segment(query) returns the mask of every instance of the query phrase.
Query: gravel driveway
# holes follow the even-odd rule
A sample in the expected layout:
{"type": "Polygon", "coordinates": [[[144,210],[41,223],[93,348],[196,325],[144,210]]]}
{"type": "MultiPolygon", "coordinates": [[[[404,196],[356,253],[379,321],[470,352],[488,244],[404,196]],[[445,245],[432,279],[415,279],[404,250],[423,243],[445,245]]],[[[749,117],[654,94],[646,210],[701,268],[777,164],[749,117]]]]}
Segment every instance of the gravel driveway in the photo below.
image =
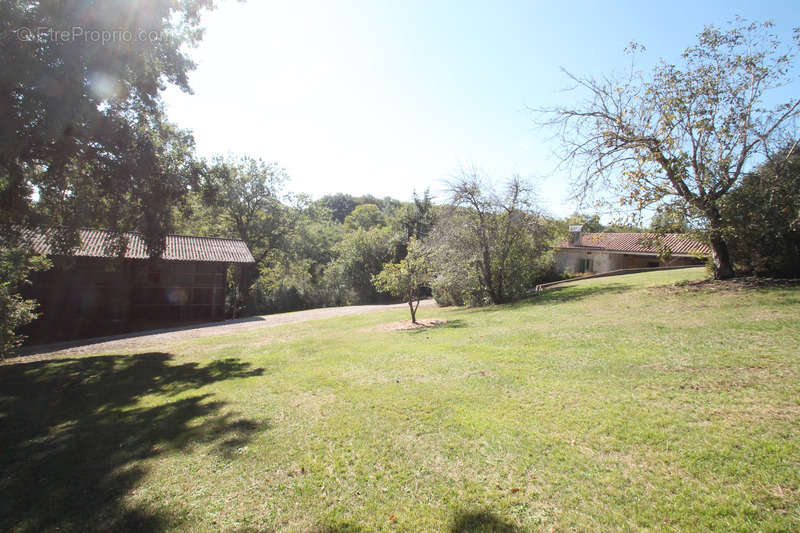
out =
{"type": "MultiPolygon", "coordinates": [[[[8,363],[19,363],[45,359],[57,356],[77,354],[86,354],[122,350],[136,349],[146,346],[168,343],[196,338],[220,335],[261,328],[330,318],[408,308],[407,303],[382,305],[369,305],[323,308],[243,318],[170,329],[152,330],[108,337],[101,337],[54,344],[31,346],[24,349],[22,356],[7,360],[8,363]]],[[[430,299],[420,302],[420,308],[437,308],[434,300],[430,299]]]]}

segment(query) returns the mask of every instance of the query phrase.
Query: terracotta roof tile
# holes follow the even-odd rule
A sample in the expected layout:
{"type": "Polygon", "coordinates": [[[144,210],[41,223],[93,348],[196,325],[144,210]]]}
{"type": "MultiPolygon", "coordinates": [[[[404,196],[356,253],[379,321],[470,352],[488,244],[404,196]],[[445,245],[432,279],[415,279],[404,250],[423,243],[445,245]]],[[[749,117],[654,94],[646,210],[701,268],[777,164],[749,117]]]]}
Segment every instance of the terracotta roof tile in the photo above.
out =
{"type": "MultiPolygon", "coordinates": [[[[230,263],[255,263],[254,259],[245,242],[241,240],[180,235],[167,235],[162,260],[173,261],[225,262],[230,263]]],[[[111,257],[115,255],[112,248],[114,243],[113,233],[106,230],[94,230],[80,229],[81,247],[73,252],[75,256],[86,257],[111,257]]],[[[35,253],[45,255],[51,253],[51,246],[48,237],[53,233],[49,230],[25,229],[22,238],[27,241],[35,253]]],[[[127,246],[124,257],[128,259],[148,259],[149,255],[144,238],[140,233],[122,233],[127,240],[127,246]]]]}
{"type": "MultiPolygon", "coordinates": [[[[647,239],[655,239],[658,235],[651,233],[581,233],[578,243],[565,242],[558,243],[557,248],[569,249],[567,248],[602,250],[621,252],[658,254],[656,246],[649,246],[642,242],[647,239]]],[[[704,255],[710,255],[711,251],[708,245],[702,242],[689,238],[682,234],[671,233],[663,235],[661,239],[664,244],[670,248],[672,255],[694,255],[698,253],[704,255]]]]}

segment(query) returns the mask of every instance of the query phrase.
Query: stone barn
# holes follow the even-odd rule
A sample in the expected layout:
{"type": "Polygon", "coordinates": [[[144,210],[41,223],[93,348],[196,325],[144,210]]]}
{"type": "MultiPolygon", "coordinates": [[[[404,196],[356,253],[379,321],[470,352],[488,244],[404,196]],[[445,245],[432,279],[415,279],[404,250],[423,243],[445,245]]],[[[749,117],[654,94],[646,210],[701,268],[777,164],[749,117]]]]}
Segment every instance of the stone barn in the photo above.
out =
{"type": "Polygon", "coordinates": [[[23,236],[35,253],[49,256],[53,263],[52,269],[34,274],[24,296],[38,300],[41,316],[26,329],[30,342],[49,342],[122,333],[137,330],[173,326],[195,322],[220,320],[225,318],[227,276],[233,274],[245,280],[254,263],[253,255],[242,240],[178,235],[167,235],[161,258],[151,259],[142,235],[134,233],[122,234],[127,244],[123,255],[113,252],[118,234],[102,230],[80,230],[81,245],[68,256],[52,255],[46,232],[27,230],[23,236]]]}
{"type": "Polygon", "coordinates": [[[650,233],[582,233],[582,226],[571,226],[568,240],[557,245],[555,257],[557,271],[575,274],[586,273],[602,273],[622,269],[692,265],[700,265],[711,252],[707,244],[689,238],[682,234],[667,234],[660,236],[650,233]],[[661,258],[656,239],[660,239],[662,245],[668,247],[671,253],[670,258],[666,260],[661,258]]]}

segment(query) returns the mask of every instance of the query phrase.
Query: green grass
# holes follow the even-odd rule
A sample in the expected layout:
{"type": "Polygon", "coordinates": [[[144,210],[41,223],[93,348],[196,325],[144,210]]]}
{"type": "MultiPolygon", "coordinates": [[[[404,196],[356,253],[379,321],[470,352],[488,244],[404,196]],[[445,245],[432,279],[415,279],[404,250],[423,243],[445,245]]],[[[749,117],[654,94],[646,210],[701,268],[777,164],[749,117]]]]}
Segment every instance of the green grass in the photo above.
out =
{"type": "Polygon", "coordinates": [[[696,291],[674,283],[704,276],[702,268],[588,280],[547,292],[517,304],[479,309],[420,310],[420,318],[445,317],[449,324],[434,329],[388,332],[374,326],[407,318],[403,311],[330,319],[151,347],[144,353],[119,353],[0,367],[0,530],[340,531],[719,530],[790,531],[800,527],[800,288],[696,291]]]}

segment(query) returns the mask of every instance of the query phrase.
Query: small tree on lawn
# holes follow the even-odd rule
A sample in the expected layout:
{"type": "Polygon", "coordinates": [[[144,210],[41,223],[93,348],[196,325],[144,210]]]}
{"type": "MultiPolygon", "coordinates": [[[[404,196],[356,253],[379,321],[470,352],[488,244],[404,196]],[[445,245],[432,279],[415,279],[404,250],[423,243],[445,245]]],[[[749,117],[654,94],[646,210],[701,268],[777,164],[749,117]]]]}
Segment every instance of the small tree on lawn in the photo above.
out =
{"type": "Polygon", "coordinates": [[[385,263],[381,272],[372,277],[372,281],[377,290],[390,293],[394,296],[403,298],[409,305],[412,323],[416,324],[416,313],[422,296],[421,289],[430,284],[432,276],[430,264],[429,252],[425,250],[417,239],[413,238],[409,241],[407,257],[398,263],[385,263]]]}

